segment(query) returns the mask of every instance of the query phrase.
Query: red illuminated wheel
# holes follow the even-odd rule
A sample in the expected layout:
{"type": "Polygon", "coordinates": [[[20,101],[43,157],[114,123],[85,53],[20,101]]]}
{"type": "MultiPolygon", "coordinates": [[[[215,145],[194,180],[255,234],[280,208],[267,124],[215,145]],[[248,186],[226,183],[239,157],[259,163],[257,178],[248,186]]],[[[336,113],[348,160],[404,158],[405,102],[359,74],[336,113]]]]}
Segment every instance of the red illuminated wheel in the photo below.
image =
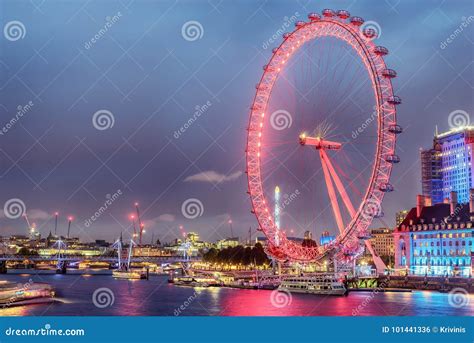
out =
{"type": "MultiPolygon", "coordinates": [[[[329,253],[338,255],[341,259],[351,259],[361,253],[363,244],[367,244],[368,229],[374,217],[379,215],[384,194],[393,190],[390,180],[392,165],[400,161],[395,152],[396,136],[403,131],[396,121],[396,106],[401,103],[401,99],[393,94],[391,79],[396,76],[396,72],[386,67],[383,57],[389,52],[385,47],[375,45],[373,41],[377,33],[372,28],[364,28],[364,20],[358,17],[350,17],[347,11],[324,10],[322,16],[313,13],[308,16],[309,22],[297,21],[295,31],[283,35],[283,42],[274,50],[258,84],[249,119],[246,153],[249,194],[260,228],[268,239],[268,250],[276,259],[296,261],[318,261],[329,253]],[[332,205],[337,231],[335,240],[324,246],[304,246],[289,239],[284,224],[276,223],[273,194],[268,193],[280,179],[269,186],[264,185],[278,165],[269,169],[268,165],[276,160],[281,164],[286,155],[273,157],[272,148],[285,143],[306,146],[316,153],[321,165],[321,180],[327,180],[328,206],[332,205]],[[298,104],[299,98],[305,98],[305,109],[296,112],[308,109],[312,100],[320,98],[320,102],[308,111],[310,124],[315,120],[310,113],[325,112],[327,118],[336,118],[342,111],[337,108],[352,95],[352,88],[357,93],[359,86],[344,82],[336,83],[337,75],[348,76],[346,69],[350,69],[352,60],[364,71],[369,91],[351,99],[353,104],[370,98],[375,112],[373,151],[368,163],[370,167],[359,198],[356,202],[346,189],[353,187],[337,176],[338,170],[331,161],[333,152],[344,151],[350,145],[315,134],[301,134],[297,137],[293,131],[287,139],[279,138],[276,145],[275,135],[282,132],[280,128],[269,133],[269,126],[281,125],[302,132],[309,128],[297,123],[298,113],[291,115],[283,109],[276,110],[271,103],[285,97],[287,102],[298,104]],[[335,63],[334,69],[329,69],[327,78],[322,77],[311,79],[309,68],[315,68],[321,74],[325,66],[316,59],[318,55],[331,55],[332,49],[346,47],[356,58],[348,60],[346,68],[337,65],[344,57],[327,57],[328,62],[335,63]],[[298,71],[307,84],[308,92],[297,88],[297,80],[285,73],[288,67],[298,71]],[[287,97],[285,92],[275,93],[279,81],[285,81],[291,90],[287,97]],[[323,101],[328,101],[332,96],[339,105],[323,111],[323,101]],[[345,217],[339,213],[338,200],[344,204],[348,212],[345,217]],[[296,57],[308,60],[302,67],[297,67],[296,57]],[[313,85],[322,89],[310,97],[305,96],[312,91],[313,85]],[[326,84],[335,83],[334,89],[324,94],[326,84]],[[313,50],[309,53],[305,50],[308,46],[313,50]],[[340,94],[336,94],[339,86],[340,94]]],[[[289,174],[293,174],[292,167],[283,166],[279,169],[287,169],[289,174]]],[[[312,190],[311,196],[322,193],[312,190]]],[[[342,117],[335,122],[345,122],[342,117]]],[[[356,81],[361,78],[354,74],[356,81]]],[[[358,111],[354,105],[353,112],[358,111]]]]}

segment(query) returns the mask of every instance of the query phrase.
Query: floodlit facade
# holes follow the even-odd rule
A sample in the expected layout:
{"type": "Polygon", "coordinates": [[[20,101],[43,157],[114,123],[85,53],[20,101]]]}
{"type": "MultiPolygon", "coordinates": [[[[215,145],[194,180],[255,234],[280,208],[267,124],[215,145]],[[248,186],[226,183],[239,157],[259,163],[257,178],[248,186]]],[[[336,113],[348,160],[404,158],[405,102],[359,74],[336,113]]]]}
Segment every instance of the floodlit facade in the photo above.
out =
{"type": "MultiPolygon", "coordinates": [[[[449,203],[444,203],[431,205],[430,199],[421,195],[417,196],[417,206],[411,209],[402,223],[395,228],[394,235],[395,261],[395,269],[405,269],[408,273],[416,275],[441,276],[459,276],[468,277],[472,275],[474,254],[473,247],[474,198],[467,204],[458,204],[456,192],[451,192],[449,203]]],[[[474,194],[474,190],[470,190],[470,195],[474,194]]]]}
{"type": "Polygon", "coordinates": [[[393,232],[391,229],[383,228],[373,229],[371,232],[372,238],[370,239],[373,248],[378,256],[393,256],[394,252],[393,245],[393,232]]]}
{"type": "Polygon", "coordinates": [[[472,150],[474,149],[474,127],[470,126],[455,129],[441,134],[436,134],[433,141],[433,149],[421,150],[420,156],[421,162],[421,175],[422,191],[423,195],[431,198],[434,204],[441,203],[450,196],[451,192],[456,191],[459,203],[467,203],[469,200],[469,191],[473,186],[472,150]]]}

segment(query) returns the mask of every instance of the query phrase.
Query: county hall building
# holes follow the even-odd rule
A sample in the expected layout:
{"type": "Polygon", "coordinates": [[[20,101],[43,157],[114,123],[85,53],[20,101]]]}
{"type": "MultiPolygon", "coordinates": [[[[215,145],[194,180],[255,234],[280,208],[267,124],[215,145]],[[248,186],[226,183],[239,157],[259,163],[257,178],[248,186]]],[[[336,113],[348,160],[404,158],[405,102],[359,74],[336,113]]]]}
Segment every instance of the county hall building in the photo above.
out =
{"type": "Polygon", "coordinates": [[[469,277],[473,275],[473,262],[474,258],[473,241],[474,203],[474,190],[470,189],[469,203],[458,203],[456,192],[450,192],[450,199],[445,199],[443,203],[433,204],[430,197],[418,195],[416,207],[412,208],[404,219],[394,230],[395,263],[395,269],[405,270],[412,275],[445,276],[458,276],[469,277]]]}

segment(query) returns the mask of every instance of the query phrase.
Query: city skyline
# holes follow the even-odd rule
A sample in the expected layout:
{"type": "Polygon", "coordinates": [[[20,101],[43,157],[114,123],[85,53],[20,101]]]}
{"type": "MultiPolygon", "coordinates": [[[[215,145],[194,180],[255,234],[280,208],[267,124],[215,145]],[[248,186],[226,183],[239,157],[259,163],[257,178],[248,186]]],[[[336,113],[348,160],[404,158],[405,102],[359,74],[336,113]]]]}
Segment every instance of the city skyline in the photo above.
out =
{"type": "MultiPolygon", "coordinates": [[[[156,13],[138,3],[133,9],[117,4],[114,8],[96,3],[84,9],[47,4],[42,12],[7,1],[9,19],[28,23],[24,39],[16,41],[1,40],[2,51],[1,124],[4,128],[20,106],[29,108],[16,123],[0,136],[2,204],[16,197],[24,202],[29,216],[46,236],[54,226],[54,212],[61,212],[61,232],[65,232],[68,216],[74,216],[72,232],[85,239],[89,237],[112,240],[130,225],[129,215],[134,212],[134,202],[140,202],[145,226],[151,229],[143,239],[148,242],[152,235],[165,241],[180,234],[179,226],[183,225],[186,231],[196,231],[207,241],[230,236],[229,219],[237,236],[245,237],[250,226],[255,231],[257,225],[248,201],[244,154],[247,121],[254,88],[273,47],[281,41],[281,36],[272,44],[269,40],[292,15],[304,21],[308,12],[334,6],[324,1],[316,7],[300,3],[290,4],[283,2],[270,6],[240,5],[225,2],[216,6],[182,6],[168,1],[156,5],[156,13]],[[183,39],[181,30],[187,19],[202,22],[202,37],[193,41],[183,39]],[[112,113],[113,124],[106,130],[95,129],[92,116],[102,110],[112,113]],[[198,199],[202,206],[194,220],[183,215],[182,206],[188,199],[198,199]],[[86,221],[120,190],[109,208],[87,227],[86,221]],[[105,34],[91,41],[108,20],[110,26],[105,34]],[[235,16],[223,18],[220,13],[235,12],[235,16]],[[230,46],[229,39],[238,42],[230,46]]],[[[397,191],[387,197],[383,202],[384,220],[374,222],[374,227],[393,226],[397,210],[411,209],[416,194],[421,193],[419,150],[430,146],[436,125],[441,132],[450,130],[449,114],[458,109],[472,114],[472,86],[468,80],[472,64],[468,54],[458,54],[459,50],[470,48],[469,33],[473,30],[470,24],[450,42],[446,41],[468,16],[469,4],[452,8],[440,1],[437,6],[401,3],[396,6],[347,1],[339,3],[340,7],[381,25],[380,44],[389,47],[388,64],[399,73],[394,89],[404,102],[398,109],[398,120],[405,130],[397,145],[397,153],[403,162],[394,170],[392,181],[397,191]],[[407,24],[400,27],[401,17],[407,24]]],[[[5,218],[2,210],[0,221],[3,235],[27,233],[25,220],[5,218]]],[[[303,236],[304,230],[297,229],[294,235],[303,236]]]]}

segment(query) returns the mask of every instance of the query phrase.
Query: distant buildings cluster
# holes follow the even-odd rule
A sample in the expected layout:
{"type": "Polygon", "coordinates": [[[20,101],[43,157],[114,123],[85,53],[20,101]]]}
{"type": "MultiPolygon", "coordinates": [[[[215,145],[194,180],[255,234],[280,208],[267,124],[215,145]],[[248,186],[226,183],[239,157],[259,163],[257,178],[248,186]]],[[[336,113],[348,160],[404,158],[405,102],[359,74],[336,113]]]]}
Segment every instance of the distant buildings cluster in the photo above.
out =
{"type": "MultiPolygon", "coordinates": [[[[14,255],[16,254],[47,257],[53,256],[57,254],[59,249],[57,243],[59,241],[63,242],[61,252],[63,255],[89,257],[101,256],[114,254],[114,249],[111,243],[104,240],[98,240],[89,243],[81,242],[78,237],[70,238],[55,236],[50,233],[47,237],[43,238],[38,233],[34,235],[15,235],[8,237],[0,237],[0,255],[14,255]]],[[[212,247],[220,250],[229,247],[233,247],[240,244],[237,237],[222,239],[214,243],[207,242],[200,240],[199,235],[194,232],[190,232],[182,239],[176,239],[172,242],[167,244],[162,244],[158,242],[135,247],[133,251],[134,256],[147,257],[162,257],[175,256],[194,257],[200,255],[212,247]]]]}

